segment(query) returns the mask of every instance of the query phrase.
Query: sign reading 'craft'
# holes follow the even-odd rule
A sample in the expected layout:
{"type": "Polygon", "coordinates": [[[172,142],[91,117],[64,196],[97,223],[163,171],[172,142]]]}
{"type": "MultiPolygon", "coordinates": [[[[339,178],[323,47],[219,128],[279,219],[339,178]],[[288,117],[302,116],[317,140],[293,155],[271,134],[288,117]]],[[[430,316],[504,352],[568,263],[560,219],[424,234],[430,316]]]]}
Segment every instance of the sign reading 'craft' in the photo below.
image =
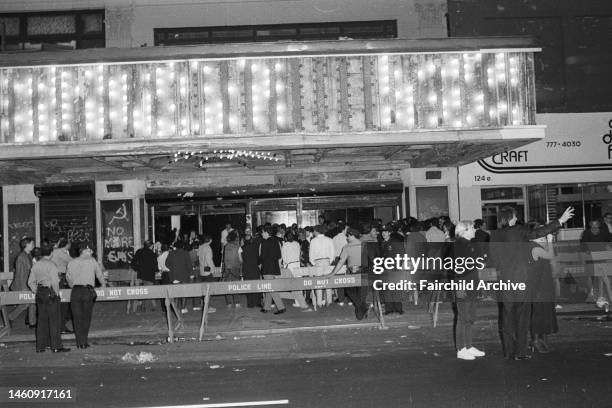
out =
{"type": "Polygon", "coordinates": [[[605,182],[610,180],[610,173],[612,169],[612,118],[610,113],[572,113],[568,114],[542,114],[537,117],[538,124],[546,126],[545,138],[512,150],[502,151],[473,163],[459,167],[460,186],[484,185],[527,184],[570,182],[580,182],[584,180],[605,182]]]}

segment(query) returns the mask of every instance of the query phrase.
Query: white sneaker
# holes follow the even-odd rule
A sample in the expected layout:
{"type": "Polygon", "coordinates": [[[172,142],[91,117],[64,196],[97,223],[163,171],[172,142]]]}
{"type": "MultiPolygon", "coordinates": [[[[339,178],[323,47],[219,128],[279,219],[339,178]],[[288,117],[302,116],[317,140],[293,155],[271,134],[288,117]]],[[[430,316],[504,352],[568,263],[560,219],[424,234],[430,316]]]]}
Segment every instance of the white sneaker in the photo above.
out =
{"type": "Polygon", "coordinates": [[[559,310],[563,309],[563,306],[559,304],[558,303],[555,307],[556,310],[559,310]]]}
{"type": "Polygon", "coordinates": [[[338,302],[339,307],[340,306],[344,306],[344,302],[338,302]]]}
{"type": "Polygon", "coordinates": [[[208,309],[208,313],[214,313],[216,312],[216,308],[213,307],[209,307],[208,309]]]}
{"type": "Polygon", "coordinates": [[[465,347],[458,351],[457,352],[457,357],[458,359],[467,360],[475,360],[476,358],[473,354],[469,352],[467,348],[466,349],[465,347]]]}
{"type": "Polygon", "coordinates": [[[474,347],[472,347],[466,350],[475,357],[484,357],[486,353],[474,347]]]}
{"type": "Polygon", "coordinates": [[[235,308],[241,308],[241,304],[237,304],[236,303],[235,308]]]}
{"type": "Polygon", "coordinates": [[[193,307],[192,310],[195,311],[199,311],[202,309],[199,307],[193,307]]]}
{"type": "Polygon", "coordinates": [[[188,313],[188,309],[184,308],[185,309],[181,309],[181,313],[184,314],[188,313]]]}

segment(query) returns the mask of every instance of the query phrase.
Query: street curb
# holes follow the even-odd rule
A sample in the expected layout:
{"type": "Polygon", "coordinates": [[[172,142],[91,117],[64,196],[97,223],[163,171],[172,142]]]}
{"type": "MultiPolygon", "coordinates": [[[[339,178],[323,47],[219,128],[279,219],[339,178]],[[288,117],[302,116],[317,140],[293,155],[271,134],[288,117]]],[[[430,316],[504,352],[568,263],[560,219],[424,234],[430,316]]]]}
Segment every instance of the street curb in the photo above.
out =
{"type": "MultiPolygon", "coordinates": [[[[293,332],[312,331],[339,330],[344,330],[370,328],[377,328],[380,330],[413,326],[421,328],[426,327],[432,327],[430,321],[428,326],[413,321],[409,322],[404,320],[390,321],[387,320],[383,328],[379,322],[355,323],[324,325],[295,327],[264,329],[259,329],[220,331],[213,331],[204,334],[203,340],[213,339],[217,336],[225,337],[238,336],[266,335],[273,334],[284,334],[293,332]]],[[[148,332],[126,333],[118,331],[114,331],[114,333],[107,333],[100,335],[93,333],[90,334],[90,339],[103,339],[127,337],[137,337],[156,336],[167,337],[167,332],[163,331],[148,332]]],[[[0,339],[0,342],[7,343],[21,343],[34,342],[36,338],[28,336],[26,340],[25,335],[21,335],[16,338],[6,338],[0,339]]],[[[198,337],[197,331],[188,331],[175,333],[175,337],[198,337]]],[[[63,340],[72,340],[75,336],[71,334],[65,334],[61,336],[63,340]]],[[[447,326],[452,323],[440,323],[436,326],[447,326]]]]}

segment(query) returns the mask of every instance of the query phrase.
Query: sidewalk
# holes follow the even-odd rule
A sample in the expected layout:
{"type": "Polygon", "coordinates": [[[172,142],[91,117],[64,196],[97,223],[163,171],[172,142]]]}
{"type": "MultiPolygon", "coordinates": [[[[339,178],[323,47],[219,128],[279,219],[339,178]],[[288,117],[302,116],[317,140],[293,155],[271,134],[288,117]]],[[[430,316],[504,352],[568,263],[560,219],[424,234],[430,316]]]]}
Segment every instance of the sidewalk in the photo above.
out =
{"type": "MultiPolygon", "coordinates": [[[[205,337],[209,339],[218,336],[275,333],[281,333],[285,331],[366,327],[379,327],[380,324],[372,308],[368,318],[361,321],[355,319],[353,306],[346,305],[342,307],[336,304],[309,312],[291,306],[290,300],[286,301],[287,312],[281,315],[275,315],[271,312],[263,314],[258,308],[226,308],[223,297],[213,297],[211,303],[217,312],[209,314],[208,327],[205,337]]],[[[159,306],[156,311],[126,313],[126,301],[100,302],[95,305],[90,334],[91,339],[126,339],[136,341],[166,341],[168,336],[166,317],[159,306]]],[[[392,314],[384,317],[386,327],[431,327],[433,323],[431,314],[427,310],[426,297],[422,296],[418,306],[411,304],[404,304],[404,315],[392,314]]],[[[198,338],[202,311],[193,311],[190,306],[188,313],[182,315],[184,322],[184,327],[175,332],[175,338],[192,340],[198,338]]],[[[35,338],[34,330],[27,328],[23,315],[12,323],[11,334],[0,338],[0,342],[33,342],[35,338]]],[[[478,306],[478,320],[494,322],[498,317],[497,303],[493,302],[481,302],[478,306]]],[[[561,316],[565,314],[602,313],[593,304],[564,304],[562,309],[557,312],[561,316]]],[[[443,302],[439,309],[438,326],[452,326],[454,320],[453,311],[449,302],[443,302]]],[[[74,340],[74,334],[66,334],[61,337],[69,342],[74,340]]],[[[175,324],[177,319],[172,314],[175,324]]]]}

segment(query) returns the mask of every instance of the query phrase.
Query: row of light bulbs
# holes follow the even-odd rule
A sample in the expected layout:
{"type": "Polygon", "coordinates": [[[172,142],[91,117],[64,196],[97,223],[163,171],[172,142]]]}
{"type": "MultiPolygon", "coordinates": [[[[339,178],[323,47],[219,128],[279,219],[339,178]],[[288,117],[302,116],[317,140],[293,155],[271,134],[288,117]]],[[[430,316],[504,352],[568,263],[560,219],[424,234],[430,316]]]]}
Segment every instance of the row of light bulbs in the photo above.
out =
{"type": "MultiPolygon", "coordinates": [[[[184,107],[178,112],[173,87],[177,86],[179,98],[188,99],[192,80],[188,73],[176,72],[177,63],[172,62],[155,67],[155,88],[152,93],[151,72],[143,74],[139,85],[145,88],[140,106],[133,106],[133,124],[136,135],[149,134],[160,137],[178,134],[182,136],[201,134],[202,130],[197,117],[184,107]],[[152,102],[160,108],[153,124],[152,102]]],[[[128,124],[128,77],[126,73],[108,74],[102,64],[83,70],[87,83],[97,92],[89,93],[85,103],[86,133],[99,137],[105,132],[106,120],[111,122],[113,132],[118,127],[126,131],[128,124]],[[104,93],[108,91],[109,107],[104,106],[104,93]],[[104,83],[105,75],[110,75],[108,82],[104,83]],[[109,109],[107,118],[105,109],[109,109]]],[[[42,140],[49,135],[55,140],[59,128],[62,133],[72,133],[74,125],[75,97],[83,92],[78,83],[75,87],[75,73],[64,69],[56,76],[56,67],[51,67],[46,81],[36,83],[40,100],[38,108],[38,130],[42,140]],[[61,108],[60,127],[50,107],[57,104],[55,92],[57,81],[60,81],[61,108]]],[[[271,68],[268,64],[255,61],[250,64],[250,70],[253,75],[252,93],[253,99],[253,123],[255,132],[265,132],[269,130],[269,117],[270,89],[273,71],[276,78],[274,85],[276,96],[276,118],[278,127],[286,127],[290,122],[289,110],[285,100],[286,84],[282,73],[287,69],[284,63],[276,62],[271,68]]],[[[209,85],[219,83],[219,64],[192,61],[188,64],[192,69],[200,69],[204,76],[203,90],[206,95],[204,111],[205,119],[204,134],[217,134],[223,132],[224,108],[219,87],[209,85]]],[[[503,87],[507,80],[510,88],[516,88],[519,83],[518,57],[497,52],[487,69],[488,85],[492,88],[503,87]]],[[[33,113],[27,102],[33,94],[33,77],[27,76],[14,83],[15,101],[21,106],[14,118],[24,140],[33,130],[33,113]]],[[[401,70],[394,69],[396,102],[401,100],[405,108],[395,110],[396,120],[403,126],[414,127],[414,90],[410,82],[397,86],[404,81],[401,70]]],[[[428,81],[440,71],[443,80],[455,82],[459,80],[461,56],[451,58],[442,66],[431,59],[420,66],[417,72],[419,82],[428,81]]],[[[388,97],[390,92],[390,60],[388,56],[381,56],[377,59],[379,75],[379,91],[383,101],[380,107],[382,127],[389,127],[391,123],[391,108],[388,97]]],[[[442,101],[442,118],[446,124],[462,106],[461,90],[454,86],[442,101]]],[[[463,79],[468,86],[473,83],[477,64],[482,64],[482,53],[463,54],[463,79]]],[[[496,105],[490,107],[489,114],[492,118],[500,118],[510,113],[514,119],[513,124],[520,124],[516,117],[520,109],[518,105],[513,105],[509,113],[506,101],[501,101],[496,105]]],[[[481,93],[475,92],[470,103],[472,110],[465,119],[469,123],[484,112],[481,93]]],[[[241,124],[237,115],[231,112],[228,119],[230,133],[238,132],[241,124]]],[[[236,98],[239,91],[239,82],[235,77],[229,81],[227,91],[231,98],[236,98]]],[[[425,99],[433,108],[440,102],[437,92],[430,92],[425,99]]],[[[437,127],[439,122],[438,113],[429,115],[428,125],[437,127]]],[[[6,110],[10,102],[5,92],[1,107],[6,110]]],[[[246,69],[246,60],[237,60],[238,70],[246,69]]],[[[463,125],[460,118],[452,122],[457,126],[463,125]]],[[[4,86],[8,87],[8,78],[4,75],[4,86]]],[[[4,120],[3,126],[6,130],[7,124],[4,120]]]]}
{"type": "Polygon", "coordinates": [[[196,166],[200,168],[204,168],[206,164],[211,161],[232,160],[237,160],[238,164],[245,166],[247,166],[246,160],[259,160],[279,162],[282,159],[278,157],[276,153],[260,151],[253,151],[230,149],[223,149],[219,150],[213,150],[212,152],[200,151],[177,151],[168,162],[170,164],[178,162],[180,160],[184,160],[188,161],[192,160],[196,162],[196,166]]]}

